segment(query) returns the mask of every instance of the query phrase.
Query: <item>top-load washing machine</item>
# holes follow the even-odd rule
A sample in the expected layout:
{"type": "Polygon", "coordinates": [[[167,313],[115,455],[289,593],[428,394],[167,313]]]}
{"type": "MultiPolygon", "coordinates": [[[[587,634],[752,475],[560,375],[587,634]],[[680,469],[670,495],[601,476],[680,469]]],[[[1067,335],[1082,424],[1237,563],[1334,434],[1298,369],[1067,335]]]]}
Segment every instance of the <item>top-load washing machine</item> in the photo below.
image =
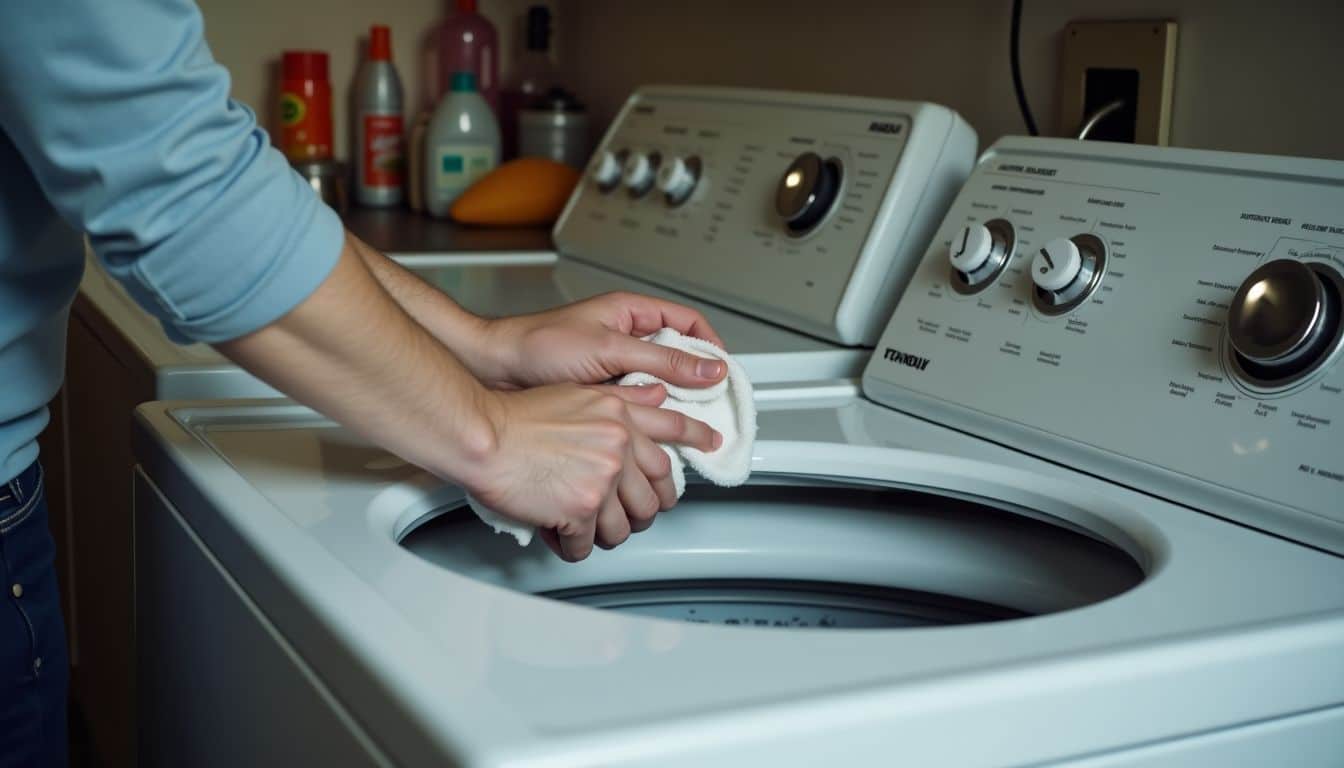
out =
{"type": "Polygon", "coordinates": [[[986,152],[927,249],[863,374],[863,396],[789,400],[787,387],[763,403],[750,484],[733,490],[693,483],[681,503],[623,545],[574,565],[490,531],[464,507],[463,494],[299,407],[280,404],[151,404],[140,409],[136,486],[141,707],[151,713],[140,749],[146,764],[549,765],[1232,765],[1337,765],[1344,757],[1344,368],[1341,364],[1344,163],[1038,139],[1006,139],[986,152]]]}
{"type": "MultiPolygon", "coordinates": [[[[636,291],[684,302],[702,311],[756,382],[791,382],[811,393],[853,392],[871,345],[930,236],[974,162],[976,135],[954,111],[932,104],[834,96],[709,88],[654,87],[637,91],[617,117],[552,234],[560,256],[535,251],[419,254],[436,235],[416,219],[403,219],[413,231],[395,232],[371,213],[357,213],[359,228],[407,247],[391,256],[477,314],[490,317],[539,311],[611,291],[636,291]]],[[[178,346],[95,264],[90,264],[75,313],[66,430],[72,435],[99,434],[102,439],[70,441],[69,481],[74,513],[73,652],[81,668],[76,677],[100,743],[129,734],[131,562],[129,501],[105,491],[122,487],[130,464],[129,409],[149,399],[275,397],[279,394],[205,345],[178,346]]],[[[477,233],[464,245],[507,246],[477,233]]]]}

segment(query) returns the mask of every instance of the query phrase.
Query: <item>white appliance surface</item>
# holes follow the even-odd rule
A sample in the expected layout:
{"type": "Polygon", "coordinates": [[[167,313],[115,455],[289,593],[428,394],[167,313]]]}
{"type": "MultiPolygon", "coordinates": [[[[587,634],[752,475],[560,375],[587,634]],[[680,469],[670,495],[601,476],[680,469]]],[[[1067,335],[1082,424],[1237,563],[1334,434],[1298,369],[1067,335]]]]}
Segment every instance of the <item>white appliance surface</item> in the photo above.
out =
{"type": "Polygon", "coordinates": [[[929,103],[753,90],[661,86],[642,88],[628,99],[593,156],[589,181],[571,198],[554,231],[560,252],[842,344],[872,346],[940,219],[974,162],[977,138],[968,124],[948,108],[929,103]],[[690,189],[665,192],[681,170],[690,189]],[[606,174],[619,166],[624,170],[617,184],[606,174]]]}
{"type": "MultiPolygon", "coordinates": [[[[1045,762],[1194,735],[1344,704],[1344,560],[1088,477],[858,399],[763,402],[752,484],[726,497],[692,493],[649,531],[575,566],[487,531],[461,506],[463,495],[297,407],[281,405],[144,406],[141,465],[191,529],[347,712],[401,765],[453,758],[469,765],[679,764],[874,762],[894,751],[914,764],[994,765],[1045,762]],[[578,607],[527,593],[587,585],[712,577],[890,584],[1051,614],[1011,621],[920,629],[838,630],[708,626],[578,607]],[[1079,532],[1132,560],[1141,584],[1090,605],[1093,580],[1126,583],[1113,558],[1091,559],[1021,527],[1030,516],[1079,532]],[[948,495],[900,527],[902,497],[851,499],[830,486],[911,487],[948,495]],[[950,508],[963,498],[984,500],[1004,527],[967,527],[950,508]],[[397,542],[419,523],[442,513],[459,519],[412,552],[397,542]],[[813,508],[790,505],[810,495],[820,499],[813,508]]],[[[1338,733],[1318,748],[1344,749],[1338,733]]]]}
{"type": "Polygon", "coordinates": [[[990,148],[954,203],[865,371],[864,390],[870,397],[1082,469],[1314,545],[1344,551],[1344,327],[1341,317],[1344,263],[1344,163],[1108,144],[1008,139],[990,148]],[[1109,264],[1092,297],[1066,315],[1044,315],[1035,301],[1028,262],[1055,238],[1083,235],[1101,243],[1109,264]],[[1001,278],[971,296],[952,289],[948,253],[961,226],[1006,219],[1018,232],[1016,251],[1001,278]],[[1320,348],[1297,361],[1252,375],[1230,336],[1228,319],[1239,303],[1254,332],[1306,331],[1315,318],[1320,348]],[[1256,268],[1281,259],[1318,269],[1321,307],[1295,303],[1290,280],[1253,278],[1256,268]]]}
{"type": "MultiPolygon", "coordinates": [[[[867,354],[864,350],[841,347],[759,321],[575,261],[562,260],[553,265],[459,265],[452,256],[435,260],[414,259],[407,267],[454,298],[463,307],[486,318],[535,312],[613,291],[628,290],[673,299],[701,310],[756,382],[821,381],[845,378],[856,380],[867,354]]],[[[156,394],[160,399],[224,399],[279,397],[279,393],[233,364],[205,344],[178,345],[169,340],[156,320],[137,306],[126,291],[90,258],[80,292],[99,312],[91,321],[104,324],[126,338],[143,364],[155,372],[156,394]]]]}
{"type": "MultiPolygon", "coordinates": [[[[139,411],[137,531],[178,526],[241,594],[331,708],[386,764],[567,765],[915,764],[1024,765],[1336,764],[1344,754],[1344,552],[1334,474],[1341,447],[1337,393],[1341,295],[1335,282],[1344,164],[1013,138],[987,152],[929,248],[869,364],[861,396],[837,386],[760,386],[760,429],[750,484],[734,491],[699,486],[648,530],[575,566],[487,531],[462,506],[463,494],[298,407],[280,403],[148,404],[139,411]]],[[[230,653],[209,626],[183,668],[230,653]]]]}

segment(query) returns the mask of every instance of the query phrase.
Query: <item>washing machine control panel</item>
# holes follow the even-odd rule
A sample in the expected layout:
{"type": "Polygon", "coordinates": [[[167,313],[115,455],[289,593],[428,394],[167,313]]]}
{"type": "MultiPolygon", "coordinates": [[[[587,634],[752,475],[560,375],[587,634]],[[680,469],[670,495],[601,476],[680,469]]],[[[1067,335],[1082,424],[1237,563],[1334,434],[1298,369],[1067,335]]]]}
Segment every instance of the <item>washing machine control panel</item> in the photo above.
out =
{"type": "Polygon", "coordinates": [[[865,390],[873,399],[922,413],[1096,474],[1318,545],[1328,539],[1344,549],[1344,363],[1344,163],[1036,139],[1007,139],[987,152],[957,198],[914,275],[865,372],[865,390]]]}
{"type": "Polygon", "coordinates": [[[708,88],[645,88],[631,97],[604,138],[554,232],[561,254],[604,266],[819,337],[849,345],[873,345],[902,288],[974,160],[975,134],[953,111],[931,104],[857,98],[708,88]]]}

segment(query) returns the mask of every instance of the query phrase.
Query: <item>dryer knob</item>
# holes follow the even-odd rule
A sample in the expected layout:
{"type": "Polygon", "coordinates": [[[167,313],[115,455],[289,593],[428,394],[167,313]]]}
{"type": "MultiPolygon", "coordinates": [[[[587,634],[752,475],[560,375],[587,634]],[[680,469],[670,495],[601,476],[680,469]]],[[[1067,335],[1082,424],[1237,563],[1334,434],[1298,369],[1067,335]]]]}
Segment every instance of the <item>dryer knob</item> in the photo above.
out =
{"type": "Polygon", "coordinates": [[[974,223],[965,226],[953,237],[949,253],[949,258],[953,267],[960,272],[969,273],[979,269],[988,259],[993,248],[993,241],[990,230],[984,224],[974,223]]]}
{"type": "Polygon", "coordinates": [[[1287,382],[1311,372],[1328,358],[1340,343],[1342,281],[1338,272],[1325,263],[1308,264],[1292,259],[1275,259],[1260,266],[1247,277],[1233,297],[1227,315],[1226,332],[1239,367],[1263,383],[1287,382]]]}
{"type": "Polygon", "coordinates": [[[697,183],[697,177],[687,160],[680,157],[676,157],[660,166],[657,175],[656,187],[666,195],[669,202],[677,203],[686,199],[694,189],[697,183]]]}
{"type": "Polygon", "coordinates": [[[594,162],[591,169],[590,176],[598,186],[607,189],[614,187],[620,180],[622,173],[621,161],[616,154],[610,151],[603,151],[594,162]]]}
{"type": "Polygon", "coordinates": [[[821,223],[836,202],[841,188],[842,170],[838,158],[824,159],[811,151],[797,157],[785,171],[776,189],[776,211],[784,221],[788,233],[799,236],[808,233],[821,223]]]}
{"type": "Polygon", "coordinates": [[[644,194],[653,184],[655,173],[656,157],[640,152],[633,152],[628,157],[625,163],[622,181],[632,194],[638,196],[644,194]]]}
{"type": "Polygon", "coordinates": [[[1038,251],[1031,264],[1031,273],[1033,281],[1037,287],[1050,292],[1058,292],[1069,286],[1078,276],[1082,267],[1082,258],[1078,246],[1069,238],[1057,238],[1050,241],[1038,251]]]}

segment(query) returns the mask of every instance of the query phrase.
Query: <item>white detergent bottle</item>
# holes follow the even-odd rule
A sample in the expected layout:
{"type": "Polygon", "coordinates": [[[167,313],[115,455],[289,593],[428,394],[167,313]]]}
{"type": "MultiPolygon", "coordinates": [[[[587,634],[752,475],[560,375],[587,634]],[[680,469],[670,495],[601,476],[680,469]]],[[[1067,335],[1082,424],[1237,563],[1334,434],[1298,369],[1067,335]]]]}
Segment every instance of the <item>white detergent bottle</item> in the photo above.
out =
{"type": "Polygon", "coordinates": [[[494,113],[477,89],[475,75],[468,72],[457,72],[452,75],[450,89],[436,108],[427,130],[424,163],[425,207],[435,217],[446,217],[453,201],[475,181],[498,165],[501,151],[500,132],[494,113]]]}

